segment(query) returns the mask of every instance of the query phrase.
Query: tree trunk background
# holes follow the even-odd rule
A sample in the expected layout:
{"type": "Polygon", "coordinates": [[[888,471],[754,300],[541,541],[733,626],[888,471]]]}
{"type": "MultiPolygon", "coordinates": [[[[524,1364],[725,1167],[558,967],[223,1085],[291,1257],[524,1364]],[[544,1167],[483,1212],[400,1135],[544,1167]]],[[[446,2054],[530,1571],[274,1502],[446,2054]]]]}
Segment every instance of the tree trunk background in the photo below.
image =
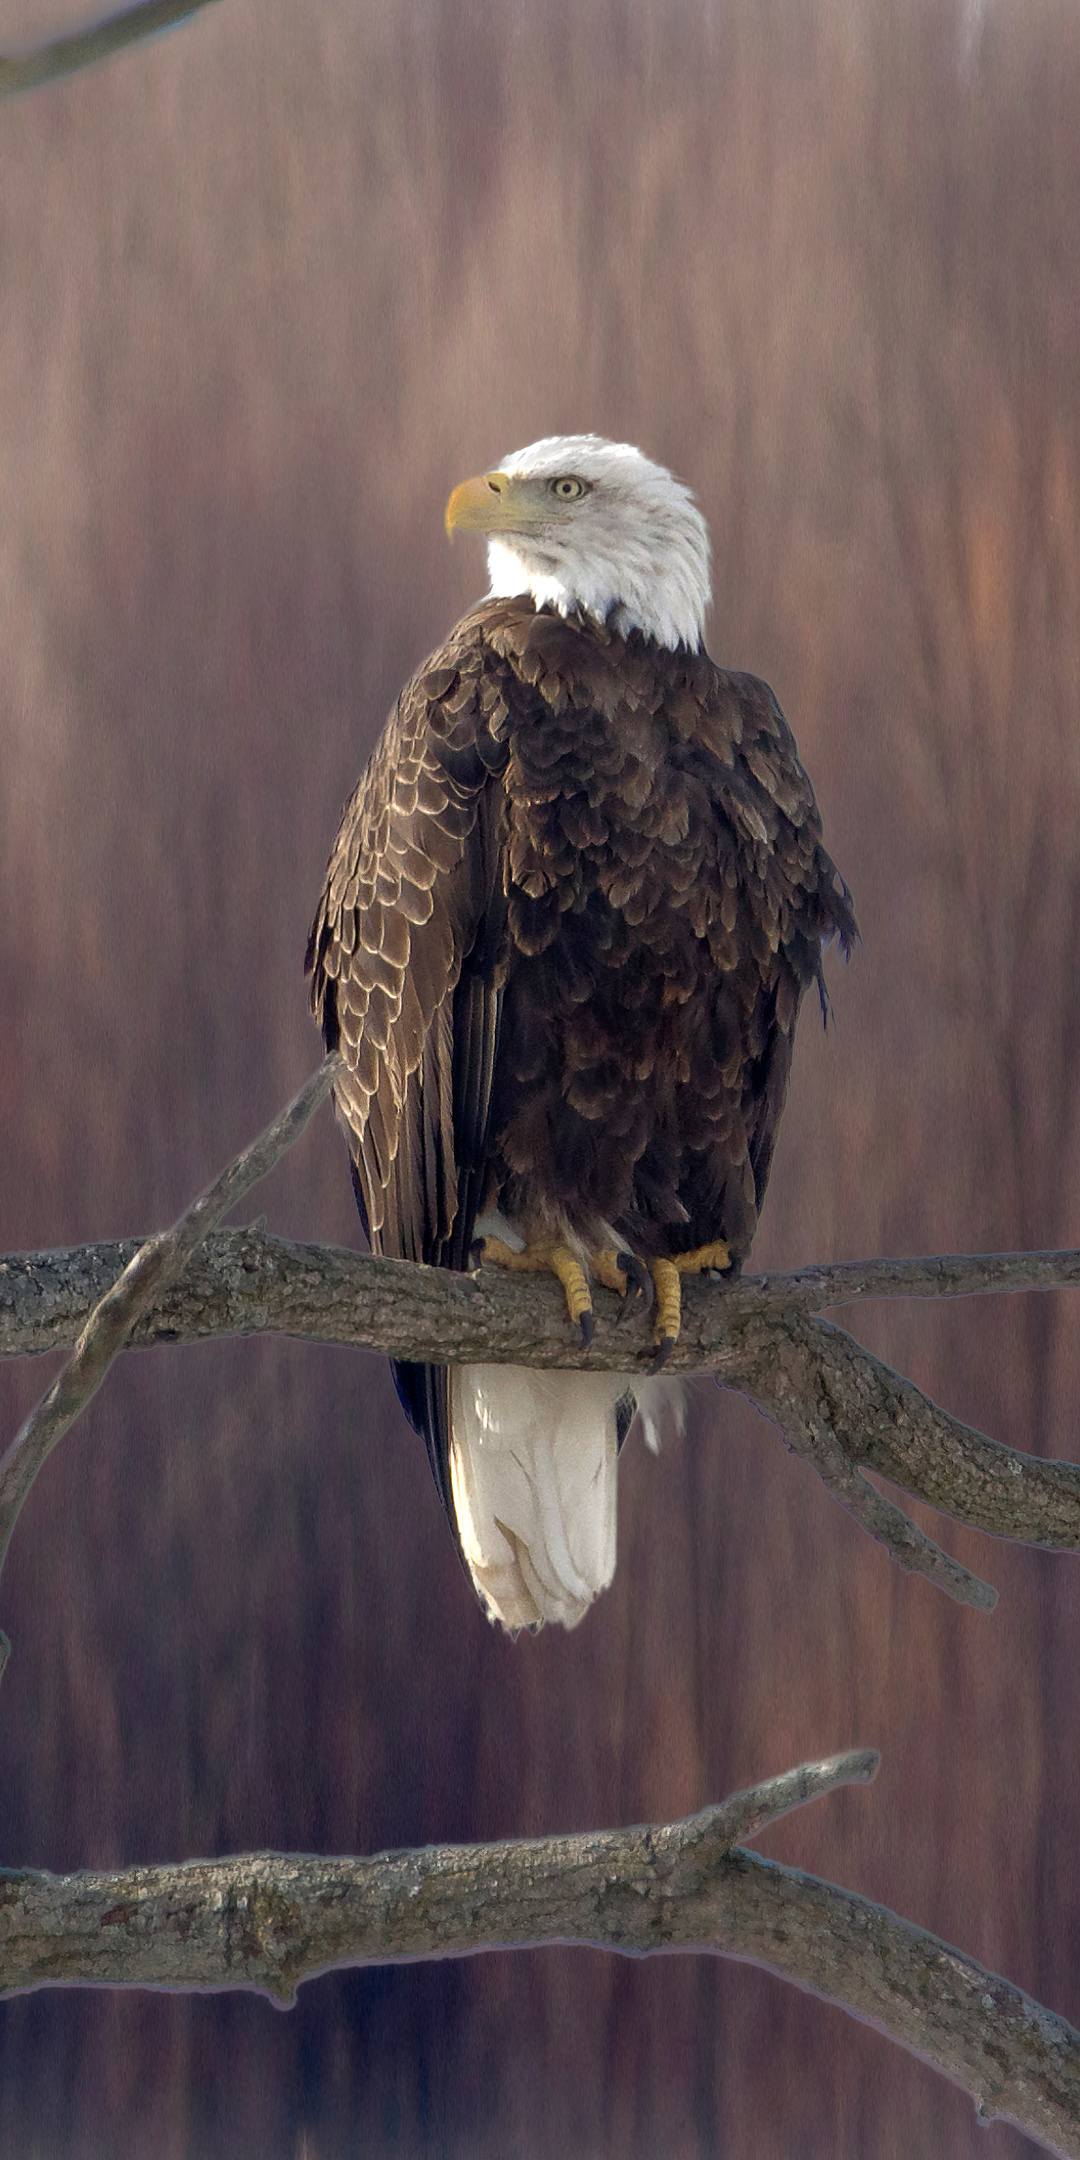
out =
{"type": "MultiPolygon", "coordinates": [[[[866,947],[831,973],[836,1028],[806,1013],[755,1268],[861,1255],[1078,1245],[1080,678],[1080,22],[1063,0],[958,4],[560,0],[225,2],[169,36],[4,108],[0,151],[0,614],[0,1250],[76,1243],[164,1224],[292,1091],[317,1057],[299,963],[336,817],[400,681],[484,586],[480,549],[444,545],[441,509],[452,482],[541,433],[588,427],[639,442],[693,482],[714,534],[713,653],[768,677],[790,716],[857,906],[866,947]]],[[[623,1459],[617,1580],[580,1631],[510,1644],[476,1607],[381,1360],[280,1341],[155,1350],[124,1360],[40,1478],[11,1547],[0,1616],[16,1647],[1,1690],[0,1861],[61,1871],[263,1848],[334,1853],[672,1819],[806,1757],[873,1743],[884,1755],[877,1784],[771,1829],[764,1851],[886,1901],[1080,2023],[1080,1591],[1071,1558],[1018,1552],[919,1518],[1003,1594],[989,1619],[898,1573],[739,1399],[699,1385],[686,1438],[623,1459]]],[[[354,2151],[531,2160],[560,2155],[1016,2156],[1031,2148],[868,2030],[751,1969],[691,1956],[652,1967],[570,1948],[319,1980],[284,2018],[260,2001],[57,1993],[0,2010],[0,2147],[65,2160],[331,2160],[354,2151]]],[[[1073,1293],[860,1309],[847,1323],[953,1412],[1020,1449],[1074,1455],[1080,1352],[1073,1293]]],[[[283,1234],[348,1243],[357,1235],[344,1153],[327,1112],[252,1203],[283,1234]]],[[[10,0],[5,50],[65,27],[53,0],[10,0]]],[[[0,1370],[5,1437],[44,1384],[38,1359],[0,1370]]]]}

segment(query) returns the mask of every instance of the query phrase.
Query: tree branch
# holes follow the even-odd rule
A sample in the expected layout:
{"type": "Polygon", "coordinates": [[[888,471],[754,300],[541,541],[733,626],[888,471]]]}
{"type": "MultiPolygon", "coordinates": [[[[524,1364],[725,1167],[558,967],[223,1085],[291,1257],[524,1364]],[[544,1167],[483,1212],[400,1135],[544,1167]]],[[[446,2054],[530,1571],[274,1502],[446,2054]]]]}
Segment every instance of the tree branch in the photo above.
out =
{"type": "MultiPolygon", "coordinates": [[[[133,1334],[133,1344],[269,1331],[394,1352],[402,1348],[404,1330],[417,1330],[415,1354],[454,1360],[471,1356],[557,1367],[624,1365],[632,1342],[635,1357],[650,1358],[647,1330],[611,1325],[618,1305],[601,1290],[597,1339],[587,1354],[561,1323],[560,1295],[541,1279],[519,1276],[511,1284],[497,1271],[458,1277],[340,1248],[282,1240],[252,1227],[224,1232],[207,1240],[205,1264],[187,1271],[182,1287],[160,1299],[133,1334]]],[[[1080,1286],[1080,1251],[876,1259],[824,1264],[785,1274],[746,1275],[730,1285],[688,1277],[683,1286],[683,1329],[664,1370],[670,1375],[712,1371],[731,1348],[729,1338],[759,1319],[771,1323],[867,1300],[1055,1290],[1080,1286]]],[[[43,1351],[68,1344],[93,1305],[143,1241],[130,1239],[0,1257],[0,1357],[43,1351]]]]}
{"type": "Polygon", "coordinates": [[[0,57],[0,99],[64,77],[110,56],[126,46],[183,21],[209,4],[209,0],[141,0],[135,5],[85,31],[65,35],[26,55],[0,57]]]}
{"type": "Polygon", "coordinates": [[[818,1311],[860,1301],[901,1297],[952,1297],[991,1293],[1080,1287],[1080,1251],[1068,1250],[904,1258],[882,1258],[811,1266],[792,1274],[746,1278],[760,1283],[762,1297],[773,1298],[786,1310],[818,1311]]]}
{"type": "MultiPolygon", "coordinates": [[[[857,1262],[724,1283],[685,1283],[683,1334],[665,1370],[670,1374],[713,1372],[720,1383],[744,1392],[814,1466],[834,1495],[903,1567],[922,1572],[952,1595],[989,1610],[995,1593],[952,1559],[860,1474],[870,1469],[955,1519],[995,1535],[1062,1550],[1080,1550],[1080,1465],[1039,1459],[995,1442],[946,1413],[837,1326],[813,1316],[813,1305],[901,1295],[965,1295],[990,1291],[1070,1287],[1080,1283],[1080,1254],[1069,1252],[857,1262]]],[[[173,1288],[158,1296],[130,1336],[133,1345],[270,1331],[446,1362],[481,1361],[650,1373],[654,1356],[646,1320],[622,1317],[616,1298],[598,1291],[596,1336],[586,1353],[570,1329],[555,1285],[491,1268],[461,1276],[334,1248],[288,1243],[255,1228],[215,1233],[173,1288]]],[[[127,1241],[0,1259],[0,1355],[15,1355],[70,1341],[88,1311],[139,1247],[127,1241]]]]}
{"type": "MultiPolygon", "coordinates": [[[[169,1230],[158,1233],[140,1245],[113,1284],[96,1303],[78,1339],[71,1359],[26,1420],[0,1463],[0,1564],[2,1568],[16,1519],[33,1482],[51,1450],[96,1393],[111,1363],[126,1343],[135,1324],[162,1291],[175,1281],[207,1234],[252,1185],[261,1180],[299,1136],[328,1093],[341,1061],[330,1056],[268,1128],[196,1199],[169,1230]]],[[[0,1674],[8,1653],[7,1639],[0,1636],[0,1674]]]]}
{"type": "Polygon", "coordinates": [[[356,1860],[254,1853],[223,1860],[58,1877],[24,1870],[0,1873],[0,1991],[7,1993],[60,1983],[257,1989],[288,2005],[302,1982],[324,1971],[365,1964],[570,1941],[635,1955],[678,1950],[708,1951],[756,1963],[868,2020],[971,2092],[984,2119],[1000,2116],[1064,2154],[1080,2156],[1080,2034],[959,1951],[850,1892],[737,1849],[735,1844],[811,1798],[874,1777],[879,1757],[866,1750],[806,1765],[677,1824],[466,1847],[439,1846],[356,1860]]]}

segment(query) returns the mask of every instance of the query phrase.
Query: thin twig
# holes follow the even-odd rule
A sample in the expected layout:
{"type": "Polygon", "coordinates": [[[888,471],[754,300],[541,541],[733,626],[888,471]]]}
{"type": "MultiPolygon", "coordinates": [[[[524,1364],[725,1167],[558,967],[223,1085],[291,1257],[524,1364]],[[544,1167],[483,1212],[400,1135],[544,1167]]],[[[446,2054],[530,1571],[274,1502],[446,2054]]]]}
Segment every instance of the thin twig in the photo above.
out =
{"type": "MultiPolygon", "coordinates": [[[[790,1446],[813,1463],[830,1493],[905,1571],[921,1573],[955,1599],[984,1611],[992,1611],[998,1593],[939,1547],[926,1533],[868,1481],[858,1466],[867,1460],[867,1383],[879,1375],[899,1379],[845,1332],[827,1323],[789,1313],[769,1331],[759,1321],[752,1332],[757,1353],[739,1386],[757,1408],[778,1426],[790,1446]]],[[[928,1412],[936,1409],[924,1398],[928,1412]]]]}
{"type": "Polygon", "coordinates": [[[465,1847],[436,1846],[360,1859],[254,1854],[223,1860],[59,1877],[24,1871],[0,1874],[0,1989],[7,1992],[66,1983],[259,1990],[288,2005],[302,1982],[330,1969],[560,1942],[580,1943],[636,1955],[678,1950],[716,1953],[759,1964],[867,2020],[973,2094],[983,2119],[1004,2118],[1060,2153],[1080,2160],[1080,2033],[956,1949],[855,1894],[751,1854],[735,1845],[807,1798],[873,1777],[878,1756],[866,1750],[803,1767],[676,1824],[465,1847]]]}
{"type": "Polygon", "coordinates": [[[166,1287],[176,1280],[201,1242],[220,1219],[253,1185],[263,1178],[298,1137],[328,1093],[341,1060],[336,1055],[327,1059],[280,1115],[198,1197],[171,1228],[146,1240],[90,1314],[68,1363],[25,1421],[0,1464],[0,1564],[2,1568],[16,1519],[33,1482],[52,1448],[96,1393],[111,1363],[125,1344],[134,1325],[166,1287]]]}
{"type": "Polygon", "coordinates": [[[791,1811],[846,1785],[870,1783],[876,1776],[882,1758],[876,1749],[851,1751],[798,1766],[725,1799],[686,1822],[688,1844],[691,1824],[697,1823],[715,1851],[727,1851],[770,1826],[791,1811]]]}
{"type": "Polygon", "coordinates": [[[110,56],[134,42],[182,22],[209,4],[211,0],[141,0],[135,5],[85,31],[65,35],[26,55],[0,56],[0,99],[72,74],[110,56]]]}

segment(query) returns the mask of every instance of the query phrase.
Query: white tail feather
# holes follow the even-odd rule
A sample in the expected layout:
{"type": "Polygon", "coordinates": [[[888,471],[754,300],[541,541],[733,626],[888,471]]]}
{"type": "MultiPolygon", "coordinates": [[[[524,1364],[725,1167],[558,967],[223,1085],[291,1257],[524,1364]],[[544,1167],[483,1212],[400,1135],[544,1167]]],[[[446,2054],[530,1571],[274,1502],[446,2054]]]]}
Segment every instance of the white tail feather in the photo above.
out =
{"type": "Polygon", "coordinates": [[[654,1455],[660,1455],[662,1437],[665,1427],[681,1439],[686,1429],[689,1382],[652,1378],[634,1382],[633,1392],[636,1398],[636,1419],[640,1426],[646,1447],[654,1455]]]}
{"type": "Polygon", "coordinates": [[[572,1629],[612,1578],[615,1568],[617,1459],[615,1405],[630,1383],[625,1375],[529,1371],[505,1366],[468,1366],[452,1373],[450,1459],[452,1491],[462,1549],[474,1583],[490,1615],[512,1631],[554,1620],[572,1629]]]}

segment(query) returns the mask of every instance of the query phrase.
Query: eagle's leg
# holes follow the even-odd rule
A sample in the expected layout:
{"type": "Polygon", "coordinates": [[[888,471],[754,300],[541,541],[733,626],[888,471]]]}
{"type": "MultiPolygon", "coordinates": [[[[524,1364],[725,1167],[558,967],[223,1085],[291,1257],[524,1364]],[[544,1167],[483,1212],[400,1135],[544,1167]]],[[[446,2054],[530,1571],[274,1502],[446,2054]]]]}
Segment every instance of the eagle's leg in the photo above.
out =
{"type": "Polygon", "coordinates": [[[679,1336],[681,1325],[681,1276],[685,1273],[701,1273],[726,1270],[731,1264],[729,1249],[724,1240],[718,1240],[676,1257],[653,1259],[649,1264],[656,1290],[657,1308],[654,1336],[658,1349],[657,1363],[664,1363],[679,1336]]]}
{"type": "Polygon", "coordinates": [[[541,1240],[528,1245],[522,1250],[516,1251],[498,1237],[486,1236],[479,1242],[479,1260],[521,1271],[554,1273],[562,1285],[570,1318],[580,1329],[583,1345],[587,1347],[593,1337],[595,1325],[588,1279],[579,1261],[569,1248],[552,1240],[541,1240]]]}

